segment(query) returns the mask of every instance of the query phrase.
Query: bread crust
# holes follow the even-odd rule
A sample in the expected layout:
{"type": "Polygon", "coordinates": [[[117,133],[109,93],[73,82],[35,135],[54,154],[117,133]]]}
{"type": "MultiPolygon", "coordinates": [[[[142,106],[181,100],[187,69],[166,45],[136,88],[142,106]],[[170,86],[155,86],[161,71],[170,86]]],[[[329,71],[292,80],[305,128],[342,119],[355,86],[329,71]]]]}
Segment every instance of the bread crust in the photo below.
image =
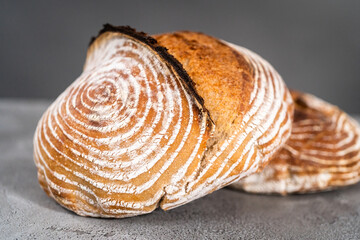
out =
{"type": "MultiPolygon", "coordinates": [[[[153,36],[160,44],[167,48],[170,54],[179,60],[194,82],[195,89],[204,100],[204,105],[208,110],[215,125],[214,137],[208,140],[207,149],[202,160],[203,166],[198,175],[189,185],[186,198],[195,194],[204,195],[238,180],[265,167],[270,157],[278,151],[290,135],[293,107],[291,96],[278,73],[268,62],[256,54],[246,49],[201,33],[195,32],[183,31],[153,36]]],[[[166,196],[162,207],[167,209],[166,196]]]]}
{"type": "Polygon", "coordinates": [[[204,111],[208,111],[203,107],[204,101],[200,95],[196,91],[194,87],[194,83],[182,66],[180,62],[170,54],[168,52],[166,48],[158,44],[158,42],[152,37],[143,32],[139,32],[132,28],[128,26],[113,26],[109,24],[105,24],[102,30],[100,30],[97,36],[91,39],[87,53],[87,58],[84,67],[85,70],[88,62],[91,61],[91,55],[93,55],[93,52],[97,47],[105,42],[115,34],[122,34],[137,41],[139,41],[143,43],[150,48],[160,56],[165,61],[172,67],[186,87],[189,92],[196,100],[200,109],[204,111]]]}
{"type": "Polygon", "coordinates": [[[159,206],[165,210],[176,207],[203,196],[262,168],[287,138],[290,132],[293,106],[289,93],[280,76],[267,62],[252,52],[200,33],[182,32],[151,37],[128,27],[114,27],[106,24],[104,28],[91,42],[82,74],[47,110],[39,122],[34,138],[34,156],[40,183],[46,193],[62,205],[80,215],[100,217],[125,217],[148,213],[159,206]]]}
{"type": "Polygon", "coordinates": [[[205,99],[205,106],[210,112],[213,120],[218,128],[226,128],[226,131],[231,131],[230,127],[232,122],[236,120],[241,122],[244,113],[248,112],[251,106],[249,104],[250,100],[250,96],[254,89],[254,81],[253,77],[254,71],[252,65],[236,50],[217,39],[201,33],[195,32],[183,31],[179,32],[159,35],[154,36],[160,45],[165,46],[172,55],[181,62],[184,68],[191,77],[197,92],[205,99]]]}
{"type": "Polygon", "coordinates": [[[338,187],[350,185],[356,183],[360,180],[360,128],[356,122],[339,108],[324,101],[314,96],[297,91],[291,91],[295,104],[295,113],[292,134],[283,148],[263,171],[240,181],[232,185],[233,188],[242,189],[249,192],[260,193],[275,193],[285,195],[293,193],[304,193],[330,190],[338,187]]]}

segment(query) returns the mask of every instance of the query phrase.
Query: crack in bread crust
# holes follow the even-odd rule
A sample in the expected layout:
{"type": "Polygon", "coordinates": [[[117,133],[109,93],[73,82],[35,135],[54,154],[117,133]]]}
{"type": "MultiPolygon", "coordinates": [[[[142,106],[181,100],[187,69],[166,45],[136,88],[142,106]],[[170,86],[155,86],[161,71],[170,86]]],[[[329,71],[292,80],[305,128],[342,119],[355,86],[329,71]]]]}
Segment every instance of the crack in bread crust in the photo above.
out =
{"type": "Polygon", "coordinates": [[[151,37],[128,27],[106,26],[90,44],[83,72],[78,79],[65,90],[44,114],[38,124],[34,139],[34,157],[38,170],[38,179],[45,192],[62,205],[81,215],[97,217],[126,217],[149,213],[159,206],[165,210],[179,206],[214,191],[256,171],[267,163],[269,158],[287,138],[291,127],[292,103],[288,91],[281,78],[268,62],[250,51],[200,33],[182,32],[151,37]]]}

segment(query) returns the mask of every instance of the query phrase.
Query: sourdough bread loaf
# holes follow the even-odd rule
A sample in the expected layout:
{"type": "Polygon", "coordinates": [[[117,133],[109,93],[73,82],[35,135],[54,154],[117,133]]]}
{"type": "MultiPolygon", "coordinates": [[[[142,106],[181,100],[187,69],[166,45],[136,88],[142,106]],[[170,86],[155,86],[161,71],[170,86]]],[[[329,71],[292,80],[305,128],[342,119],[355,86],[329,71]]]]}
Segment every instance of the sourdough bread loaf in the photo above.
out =
{"type": "Polygon", "coordinates": [[[262,172],[253,175],[231,185],[233,188],[242,189],[249,192],[260,193],[275,193],[284,195],[292,193],[303,193],[328,190],[357,183],[360,179],[360,127],[353,119],[337,107],[326,102],[314,96],[296,91],[291,91],[295,104],[295,112],[292,133],[289,139],[282,149],[262,172]]]}
{"type": "Polygon", "coordinates": [[[78,79],[61,94],[40,119],[34,138],[34,156],[40,184],[47,194],[63,206],[81,215],[99,217],[125,217],[148,213],[160,206],[164,211],[196,199],[242,178],[264,166],[290,135],[293,107],[290,95],[280,76],[266,61],[248,50],[228,44],[209,36],[200,33],[186,32],[159,35],[152,37],[128,27],[116,27],[106,24],[104,28],[91,42],[83,72],[78,79]]]}

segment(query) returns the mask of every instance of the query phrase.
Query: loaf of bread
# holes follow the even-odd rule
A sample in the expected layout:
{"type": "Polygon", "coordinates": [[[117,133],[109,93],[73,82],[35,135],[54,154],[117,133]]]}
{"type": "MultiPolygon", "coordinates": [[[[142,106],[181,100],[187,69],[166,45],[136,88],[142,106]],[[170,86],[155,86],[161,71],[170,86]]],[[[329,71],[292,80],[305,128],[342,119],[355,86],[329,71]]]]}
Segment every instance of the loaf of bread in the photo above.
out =
{"type": "Polygon", "coordinates": [[[90,43],[83,72],[78,79],[65,90],[47,110],[39,121],[34,138],[34,156],[40,184],[47,194],[63,206],[81,215],[100,217],[125,217],[148,213],[160,206],[165,211],[203,196],[255,172],[269,161],[270,157],[280,148],[290,135],[293,110],[293,104],[290,94],[279,75],[268,62],[250,51],[200,33],[182,32],[159,35],[152,37],[127,27],[114,27],[106,24],[104,28],[90,43]]]}
{"type": "Polygon", "coordinates": [[[262,172],[250,176],[231,185],[233,188],[242,189],[249,192],[260,193],[275,193],[285,195],[291,193],[302,193],[327,190],[356,183],[360,180],[360,127],[352,118],[335,106],[308,94],[292,91],[291,93],[295,103],[295,112],[292,133],[288,141],[282,149],[262,172]]]}

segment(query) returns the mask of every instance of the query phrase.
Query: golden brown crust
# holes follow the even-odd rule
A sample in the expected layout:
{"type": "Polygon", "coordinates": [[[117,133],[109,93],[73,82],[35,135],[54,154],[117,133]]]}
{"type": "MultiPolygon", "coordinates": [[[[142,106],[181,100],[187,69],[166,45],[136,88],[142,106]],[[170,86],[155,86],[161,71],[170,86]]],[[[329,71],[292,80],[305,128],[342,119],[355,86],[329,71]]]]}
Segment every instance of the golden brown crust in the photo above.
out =
{"type": "Polygon", "coordinates": [[[154,210],[166,193],[165,188],[174,185],[181,190],[197,171],[213,126],[206,110],[202,105],[202,100],[191,86],[191,80],[178,61],[167,53],[166,49],[158,45],[154,39],[127,27],[112,28],[108,26],[92,43],[89,48],[83,74],[56,100],[43,116],[39,123],[35,137],[35,161],[38,168],[38,179],[46,193],[65,207],[80,215],[108,217],[124,217],[148,213],[154,210]]]}
{"type": "Polygon", "coordinates": [[[143,43],[154,51],[165,61],[172,67],[187,88],[190,93],[191,91],[191,96],[195,98],[198,103],[200,108],[206,111],[203,107],[204,100],[196,91],[194,88],[194,83],[180,62],[170,54],[168,52],[166,48],[158,44],[158,42],[152,37],[143,32],[139,32],[132,28],[128,26],[114,26],[109,24],[105,24],[102,30],[100,30],[97,36],[91,39],[87,53],[86,64],[85,62],[84,69],[88,61],[90,61],[90,57],[95,49],[105,41],[106,41],[116,33],[125,35],[130,38],[143,43]]]}
{"type": "Polygon", "coordinates": [[[287,139],[290,131],[292,110],[292,102],[287,89],[279,75],[265,60],[248,50],[228,44],[200,33],[184,32],[156,36],[157,40],[128,27],[114,27],[107,24],[90,45],[83,73],[52,105],[43,116],[38,125],[34,139],[35,162],[38,168],[38,177],[41,185],[47,193],[62,205],[81,215],[107,217],[127,217],[151,212],[157,207],[167,210],[201,197],[249,174],[266,164],[268,160],[287,139]]]}
{"type": "Polygon", "coordinates": [[[249,110],[250,95],[254,88],[253,68],[245,58],[232,48],[217,39],[201,33],[184,31],[182,32],[171,33],[153,36],[160,45],[164,46],[168,49],[169,53],[181,62],[184,68],[194,82],[196,91],[205,99],[205,107],[211,112],[211,116],[218,128],[230,130],[229,128],[235,120],[241,123],[243,114],[249,110]]]}
{"type": "MultiPolygon", "coordinates": [[[[276,153],[286,140],[290,134],[293,111],[293,104],[289,93],[281,78],[271,65],[256,54],[248,50],[201,33],[184,31],[182,32],[168,33],[154,36],[158,43],[166,48],[183,66],[195,84],[195,89],[204,100],[204,104],[216,126],[213,136],[207,143],[207,149],[202,160],[202,166],[196,179],[189,184],[188,190],[190,197],[193,192],[209,193],[213,191],[262,168],[268,163],[269,157],[276,153]]],[[[172,202],[165,197],[162,207],[167,209],[166,202],[172,202]]]]}
{"type": "Polygon", "coordinates": [[[289,193],[302,193],[327,190],[356,183],[360,180],[360,128],[354,120],[338,108],[311,95],[295,91],[291,91],[292,96],[295,104],[295,110],[292,134],[282,149],[273,159],[263,172],[254,175],[242,180],[238,183],[234,184],[233,187],[243,189],[250,192],[267,193],[279,193],[285,195],[289,193]]]}

